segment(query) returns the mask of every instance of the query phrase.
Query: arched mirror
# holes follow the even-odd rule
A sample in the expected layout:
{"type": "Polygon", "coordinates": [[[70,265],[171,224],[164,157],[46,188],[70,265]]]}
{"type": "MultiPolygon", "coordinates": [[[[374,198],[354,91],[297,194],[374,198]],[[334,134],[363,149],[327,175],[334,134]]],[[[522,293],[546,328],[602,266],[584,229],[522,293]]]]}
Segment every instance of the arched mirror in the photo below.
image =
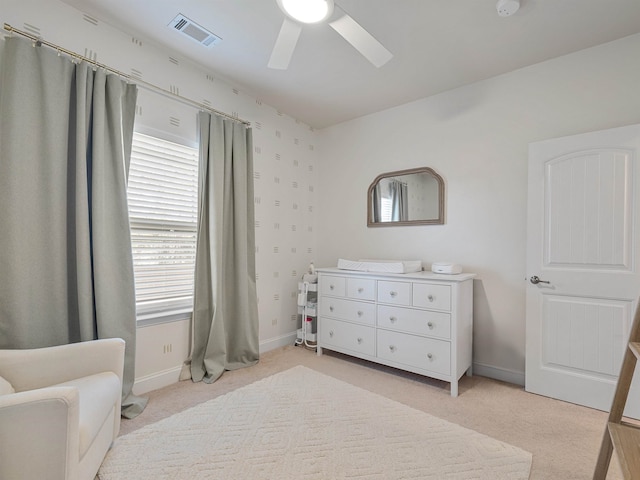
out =
{"type": "Polygon", "coordinates": [[[375,178],[368,189],[367,198],[367,223],[368,227],[444,224],[444,180],[431,168],[424,167],[413,169],[384,173],[375,178]]]}

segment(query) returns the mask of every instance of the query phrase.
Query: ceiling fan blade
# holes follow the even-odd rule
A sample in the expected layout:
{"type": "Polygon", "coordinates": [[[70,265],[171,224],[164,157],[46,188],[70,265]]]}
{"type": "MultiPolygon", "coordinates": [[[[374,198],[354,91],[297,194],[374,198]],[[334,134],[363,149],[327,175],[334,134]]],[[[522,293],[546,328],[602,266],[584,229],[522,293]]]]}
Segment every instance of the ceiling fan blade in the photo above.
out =
{"type": "Polygon", "coordinates": [[[301,26],[285,18],[273,49],[268,65],[269,68],[283,70],[287,69],[301,32],[301,26]]]}
{"type": "Polygon", "coordinates": [[[336,31],[375,66],[379,68],[390,60],[394,55],[389,51],[349,15],[345,15],[329,24],[336,31]]]}

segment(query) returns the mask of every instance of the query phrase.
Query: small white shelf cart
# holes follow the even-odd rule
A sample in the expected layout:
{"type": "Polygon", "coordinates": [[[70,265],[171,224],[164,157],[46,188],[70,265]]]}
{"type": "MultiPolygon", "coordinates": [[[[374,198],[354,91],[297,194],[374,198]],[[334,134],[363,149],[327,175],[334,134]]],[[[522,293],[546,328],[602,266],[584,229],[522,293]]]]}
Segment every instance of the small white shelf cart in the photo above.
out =
{"type": "Polygon", "coordinates": [[[301,317],[301,326],[298,330],[295,345],[303,345],[309,348],[315,349],[317,340],[317,297],[318,283],[298,282],[298,300],[297,304],[298,313],[301,317]]]}

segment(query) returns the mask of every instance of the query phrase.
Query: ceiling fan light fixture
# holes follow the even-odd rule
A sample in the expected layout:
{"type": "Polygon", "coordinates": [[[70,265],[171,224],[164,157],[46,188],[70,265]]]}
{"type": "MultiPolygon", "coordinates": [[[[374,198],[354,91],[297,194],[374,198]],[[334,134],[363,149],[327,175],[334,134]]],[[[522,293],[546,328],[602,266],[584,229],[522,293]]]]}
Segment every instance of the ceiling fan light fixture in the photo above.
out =
{"type": "Polygon", "coordinates": [[[333,11],[334,5],[334,0],[277,0],[278,5],[283,12],[291,18],[299,22],[308,24],[321,22],[329,18],[333,11]]]}

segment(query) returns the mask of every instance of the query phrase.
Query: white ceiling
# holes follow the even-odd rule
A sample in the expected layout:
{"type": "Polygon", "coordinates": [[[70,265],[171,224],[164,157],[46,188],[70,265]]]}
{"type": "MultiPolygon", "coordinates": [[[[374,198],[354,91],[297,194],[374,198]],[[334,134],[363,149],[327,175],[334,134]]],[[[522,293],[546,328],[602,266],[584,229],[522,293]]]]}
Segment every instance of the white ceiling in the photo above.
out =
{"type": "Polygon", "coordinates": [[[498,17],[495,0],[338,0],[337,4],[365,28],[394,54],[392,60],[379,69],[374,67],[328,25],[305,25],[287,71],[267,69],[267,64],[284,16],[274,0],[66,0],[63,1],[130,34],[147,38],[196,62],[266,103],[316,128],[321,128],[511,71],[529,65],[640,32],[640,0],[521,0],[521,9],[511,17],[498,17]],[[217,45],[207,49],[166,26],[179,12],[224,39],[217,45]]]}

